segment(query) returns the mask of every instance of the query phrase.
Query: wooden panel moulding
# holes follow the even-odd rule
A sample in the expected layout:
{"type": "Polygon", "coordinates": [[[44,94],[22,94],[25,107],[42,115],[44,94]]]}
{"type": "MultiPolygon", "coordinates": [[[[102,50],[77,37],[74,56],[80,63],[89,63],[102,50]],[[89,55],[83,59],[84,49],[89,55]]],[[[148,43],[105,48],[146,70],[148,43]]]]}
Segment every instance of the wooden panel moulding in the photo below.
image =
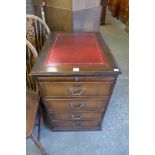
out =
{"type": "Polygon", "coordinates": [[[45,6],[45,15],[46,15],[45,17],[47,24],[49,27],[51,31],[62,31],[71,32],[72,30],[72,12],[70,10],[62,9],[51,7],[45,6]]]}
{"type": "Polygon", "coordinates": [[[52,7],[64,9],[72,10],[72,0],[45,0],[45,5],[49,7],[52,7]]]}

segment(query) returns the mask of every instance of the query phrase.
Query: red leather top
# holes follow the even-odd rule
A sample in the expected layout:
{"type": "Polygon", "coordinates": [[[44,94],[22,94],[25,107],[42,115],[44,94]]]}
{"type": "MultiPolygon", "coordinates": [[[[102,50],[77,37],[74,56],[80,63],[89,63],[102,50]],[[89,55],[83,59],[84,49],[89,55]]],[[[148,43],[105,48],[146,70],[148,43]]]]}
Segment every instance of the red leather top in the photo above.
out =
{"type": "Polygon", "coordinates": [[[50,50],[48,55],[45,61],[45,66],[107,66],[108,64],[107,60],[98,43],[97,40],[96,36],[93,34],[58,34],[56,37],[54,44],[50,50]]]}

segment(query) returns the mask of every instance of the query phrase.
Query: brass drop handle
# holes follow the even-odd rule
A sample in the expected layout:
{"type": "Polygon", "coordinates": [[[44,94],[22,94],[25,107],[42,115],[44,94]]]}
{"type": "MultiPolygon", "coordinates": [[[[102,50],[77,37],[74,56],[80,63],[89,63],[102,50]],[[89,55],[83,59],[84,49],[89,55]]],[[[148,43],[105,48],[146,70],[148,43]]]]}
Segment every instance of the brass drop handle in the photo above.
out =
{"type": "Polygon", "coordinates": [[[80,108],[84,107],[85,104],[83,103],[77,104],[73,103],[69,103],[69,105],[72,109],[77,110],[82,109],[80,108]]]}
{"type": "Polygon", "coordinates": [[[80,89],[80,91],[78,91],[73,88],[69,88],[68,91],[70,93],[73,95],[79,96],[83,94],[85,91],[85,89],[83,88],[80,89]]]}
{"type": "Polygon", "coordinates": [[[70,93],[73,95],[79,96],[85,93],[86,89],[87,88],[81,88],[80,89],[81,85],[80,83],[77,83],[72,86],[74,87],[69,88],[68,91],[70,93]]]}
{"type": "Polygon", "coordinates": [[[74,127],[81,127],[82,126],[82,122],[72,122],[71,126],[72,125],[74,127]]]}
{"type": "Polygon", "coordinates": [[[72,119],[75,120],[81,120],[82,118],[82,114],[72,114],[72,119]]]}

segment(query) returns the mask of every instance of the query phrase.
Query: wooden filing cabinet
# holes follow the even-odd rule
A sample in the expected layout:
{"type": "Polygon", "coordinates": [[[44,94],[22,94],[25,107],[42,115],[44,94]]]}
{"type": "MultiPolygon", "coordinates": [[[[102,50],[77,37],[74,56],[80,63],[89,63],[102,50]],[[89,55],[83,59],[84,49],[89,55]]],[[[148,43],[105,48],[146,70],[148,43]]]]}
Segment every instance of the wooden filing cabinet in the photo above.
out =
{"type": "Polygon", "coordinates": [[[48,123],[52,128],[52,130],[61,131],[70,130],[74,131],[83,130],[101,130],[101,126],[103,118],[107,108],[116,80],[118,76],[121,72],[118,66],[107,45],[99,33],[76,33],[72,34],[60,33],[62,34],[53,33],[48,39],[39,58],[37,62],[32,70],[31,75],[34,76],[38,84],[40,91],[42,97],[46,108],[46,114],[48,123]]]}

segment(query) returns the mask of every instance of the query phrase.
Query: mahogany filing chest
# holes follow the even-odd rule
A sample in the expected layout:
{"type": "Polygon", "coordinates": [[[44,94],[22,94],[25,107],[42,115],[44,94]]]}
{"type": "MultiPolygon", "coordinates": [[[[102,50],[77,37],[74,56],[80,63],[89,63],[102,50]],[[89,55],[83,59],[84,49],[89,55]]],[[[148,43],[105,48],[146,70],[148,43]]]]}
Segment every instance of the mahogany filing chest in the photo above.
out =
{"type": "Polygon", "coordinates": [[[46,112],[49,125],[52,127],[52,130],[59,131],[70,130],[74,131],[81,130],[101,130],[101,126],[103,118],[105,113],[116,82],[118,76],[121,72],[114,58],[111,53],[109,48],[99,33],[76,33],[72,34],[64,33],[52,33],[46,42],[44,46],[41,54],[37,62],[32,69],[31,74],[36,80],[39,87],[40,91],[44,104],[46,108],[46,112]]]}

